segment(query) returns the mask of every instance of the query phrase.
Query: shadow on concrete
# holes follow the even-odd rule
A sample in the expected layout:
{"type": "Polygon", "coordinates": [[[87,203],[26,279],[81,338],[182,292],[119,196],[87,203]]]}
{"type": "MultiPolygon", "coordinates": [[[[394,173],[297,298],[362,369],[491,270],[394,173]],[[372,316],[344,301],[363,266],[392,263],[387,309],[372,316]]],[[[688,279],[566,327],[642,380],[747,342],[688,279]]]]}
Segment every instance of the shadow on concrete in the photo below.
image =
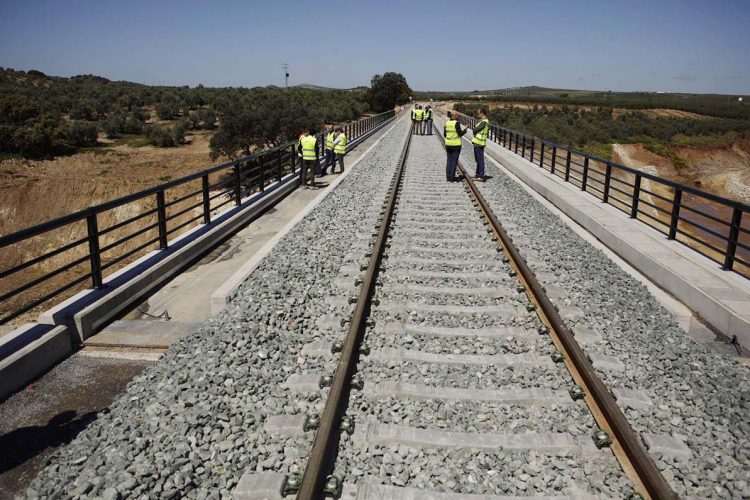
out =
{"type": "Polygon", "coordinates": [[[3,451],[0,455],[0,474],[15,468],[49,448],[55,448],[70,441],[87,426],[96,419],[97,412],[91,411],[84,414],[77,418],[77,413],[71,409],[60,413],[51,418],[45,426],[30,426],[18,428],[0,436],[0,447],[3,451]]]}

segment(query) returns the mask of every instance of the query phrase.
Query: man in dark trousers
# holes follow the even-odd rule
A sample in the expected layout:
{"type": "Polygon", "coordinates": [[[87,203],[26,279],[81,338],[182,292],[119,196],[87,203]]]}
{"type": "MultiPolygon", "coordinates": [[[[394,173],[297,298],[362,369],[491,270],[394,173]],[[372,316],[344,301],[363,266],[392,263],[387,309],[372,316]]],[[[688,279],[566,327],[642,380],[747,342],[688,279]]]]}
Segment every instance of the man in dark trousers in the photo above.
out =
{"type": "Polygon", "coordinates": [[[480,108],[477,113],[479,121],[476,126],[472,129],[473,133],[472,143],[474,148],[474,153],[476,164],[476,172],[474,179],[482,182],[486,181],[485,171],[484,152],[490,129],[490,124],[487,118],[487,112],[485,108],[480,108]]]}
{"type": "Polygon", "coordinates": [[[429,105],[428,105],[425,111],[425,122],[426,134],[428,135],[432,135],[433,121],[433,111],[429,105]]]}
{"type": "Polygon", "coordinates": [[[447,155],[446,176],[448,182],[455,182],[460,180],[456,175],[456,171],[461,149],[461,138],[469,129],[462,129],[460,123],[453,118],[452,114],[448,112],[448,119],[444,126],[444,137],[447,155]]]}
{"type": "Polygon", "coordinates": [[[323,176],[327,175],[328,167],[330,166],[333,172],[334,166],[334,148],[333,143],[335,136],[333,125],[326,125],[325,148],[325,155],[323,167],[322,172],[318,172],[318,176],[323,176]]]}

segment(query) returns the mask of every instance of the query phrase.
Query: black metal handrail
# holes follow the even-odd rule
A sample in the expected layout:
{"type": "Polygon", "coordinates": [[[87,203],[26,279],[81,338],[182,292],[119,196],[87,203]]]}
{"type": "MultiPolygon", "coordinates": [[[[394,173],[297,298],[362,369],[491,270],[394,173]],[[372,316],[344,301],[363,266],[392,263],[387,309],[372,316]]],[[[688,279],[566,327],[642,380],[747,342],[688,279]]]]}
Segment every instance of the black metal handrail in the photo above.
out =
{"type": "MultiPolygon", "coordinates": [[[[161,251],[169,248],[170,238],[198,223],[209,224],[221,208],[231,204],[238,206],[249,193],[262,192],[270,183],[279,182],[290,174],[298,175],[297,142],[289,142],[149,188],[27,228],[0,237],[0,248],[4,256],[0,262],[0,324],[6,323],[70,290],[78,290],[83,282],[90,279],[94,288],[103,287],[106,269],[113,273],[117,264],[124,265],[151,250],[156,243],[161,251]],[[129,207],[138,202],[137,213],[130,213],[120,221],[110,211],[129,207]],[[169,200],[167,195],[172,190],[195,182],[186,192],[178,192],[169,200]],[[58,281],[52,284],[54,291],[48,294],[40,287],[54,278],[58,281]],[[54,234],[63,231],[71,240],[58,243],[54,234]],[[114,220],[108,227],[100,228],[106,213],[114,220]],[[19,258],[11,259],[9,247],[14,247],[19,258]]],[[[395,111],[388,111],[377,115],[363,118],[343,126],[350,148],[395,116],[395,111]]],[[[322,156],[325,133],[316,134],[318,157],[322,156]]]]}
{"type": "MultiPolygon", "coordinates": [[[[491,124],[488,139],[535,164],[554,175],[624,212],[631,218],[638,219],[665,235],[671,240],[676,240],[721,265],[725,269],[750,279],[750,219],[747,215],[750,210],[750,205],[735,201],[649,173],[521,132],[491,124]],[[645,180],[664,186],[673,192],[671,199],[641,186],[645,180]],[[654,216],[640,208],[642,204],[655,210],[654,216]],[[631,197],[628,201],[612,194],[614,192],[631,197]],[[622,177],[623,173],[633,177],[632,183],[622,177]],[[669,214],[665,221],[659,217],[659,213],[669,214]],[[712,213],[700,205],[714,209],[712,213]],[[686,195],[693,197],[692,203],[686,195]]],[[[463,125],[473,127],[478,123],[478,119],[453,111],[463,125]]]]}

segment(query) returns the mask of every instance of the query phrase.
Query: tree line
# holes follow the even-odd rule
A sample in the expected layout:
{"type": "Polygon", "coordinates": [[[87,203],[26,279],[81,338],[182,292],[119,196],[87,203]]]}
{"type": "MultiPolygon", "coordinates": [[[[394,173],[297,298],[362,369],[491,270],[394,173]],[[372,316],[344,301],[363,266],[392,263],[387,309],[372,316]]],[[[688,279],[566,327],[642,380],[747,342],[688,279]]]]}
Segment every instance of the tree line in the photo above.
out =
{"type": "Polygon", "coordinates": [[[211,141],[212,156],[233,156],[260,147],[277,144],[293,138],[300,128],[319,129],[323,123],[337,123],[357,118],[366,112],[380,112],[407,101],[412,92],[402,75],[394,73],[374,76],[371,88],[364,87],[348,90],[315,90],[302,88],[282,89],[275,87],[187,87],[151,86],[128,82],[116,81],[93,75],[81,75],[68,78],[48,76],[37,70],[23,71],[0,68],[0,153],[39,157],[71,153],[83,147],[97,146],[100,133],[111,139],[129,135],[144,135],[153,145],[165,147],[181,144],[189,130],[217,130],[211,141]]]}

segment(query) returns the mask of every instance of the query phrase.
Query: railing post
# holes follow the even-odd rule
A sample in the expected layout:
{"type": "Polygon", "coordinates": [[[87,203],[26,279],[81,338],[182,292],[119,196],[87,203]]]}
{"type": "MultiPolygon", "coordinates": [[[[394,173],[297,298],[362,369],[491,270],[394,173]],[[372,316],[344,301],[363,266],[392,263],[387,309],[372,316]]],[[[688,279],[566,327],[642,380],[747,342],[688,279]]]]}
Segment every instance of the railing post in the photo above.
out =
{"type": "Polygon", "coordinates": [[[264,164],[262,155],[261,154],[258,158],[259,166],[259,188],[260,192],[263,192],[265,188],[265,166],[264,164]]]}
{"type": "Polygon", "coordinates": [[[731,223],[724,264],[722,268],[723,270],[732,271],[735,259],[736,250],[741,224],[742,212],[740,208],[734,207],[731,223]]]}
{"type": "Polygon", "coordinates": [[[678,228],[679,216],[681,204],[682,190],[676,187],[673,202],[671,217],[669,234],[668,235],[668,239],[672,240],[676,238],[677,228],[678,228]]]}
{"type": "Polygon", "coordinates": [[[589,156],[585,156],[584,159],[583,174],[581,190],[586,191],[587,184],[588,178],[589,160],[589,156]]]}
{"type": "Polygon", "coordinates": [[[519,141],[519,134],[516,132],[515,134],[514,132],[515,138],[514,153],[517,154],[518,154],[519,141]]]}
{"type": "Polygon", "coordinates": [[[566,160],[565,175],[565,179],[564,177],[565,182],[569,182],[570,177],[571,163],[571,151],[567,150],[566,160]]]}
{"type": "Polygon", "coordinates": [[[235,184],[235,203],[238,207],[241,203],[241,179],[240,164],[239,162],[234,166],[235,184]]]}
{"type": "Polygon", "coordinates": [[[283,157],[282,148],[278,149],[277,166],[277,180],[279,183],[282,181],[283,173],[283,164],[282,155],[283,157]]]}
{"type": "Polygon", "coordinates": [[[202,186],[203,208],[203,216],[204,224],[210,224],[210,203],[209,182],[209,178],[207,174],[202,176],[202,186]]]}
{"type": "Polygon", "coordinates": [[[551,169],[550,171],[552,175],[555,175],[556,164],[557,152],[557,147],[553,146],[552,152],[551,165],[551,169]]]}
{"type": "Polygon", "coordinates": [[[530,156],[529,160],[532,164],[534,162],[535,144],[535,140],[532,136],[530,146],[530,156]]]}
{"type": "Polygon", "coordinates": [[[165,194],[163,188],[156,192],[157,204],[157,211],[158,223],[159,241],[160,249],[164,250],[168,248],[167,238],[165,194]]]}
{"type": "Polygon", "coordinates": [[[98,228],[97,215],[95,212],[86,217],[87,225],[89,256],[92,278],[92,283],[94,288],[102,288],[103,284],[98,228]]]}
{"type": "Polygon", "coordinates": [[[544,167],[544,163],[545,145],[543,141],[540,145],[540,159],[539,164],[540,168],[543,168],[544,167]]]}
{"type": "Polygon", "coordinates": [[[640,193],[641,177],[640,173],[635,175],[635,176],[631,207],[631,213],[630,217],[636,220],[638,213],[638,209],[640,193]]]}
{"type": "Polygon", "coordinates": [[[603,202],[606,203],[608,202],[610,188],[611,176],[611,171],[612,167],[610,162],[607,163],[605,174],[604,190],[603,195],[603,202]]]}
{"type": "Polygon", "coordinates": [[[521,154],[522,158],[525,158],[526,146],[526,138],[525,134],[522,138],[522,145],[521,154]]]}

